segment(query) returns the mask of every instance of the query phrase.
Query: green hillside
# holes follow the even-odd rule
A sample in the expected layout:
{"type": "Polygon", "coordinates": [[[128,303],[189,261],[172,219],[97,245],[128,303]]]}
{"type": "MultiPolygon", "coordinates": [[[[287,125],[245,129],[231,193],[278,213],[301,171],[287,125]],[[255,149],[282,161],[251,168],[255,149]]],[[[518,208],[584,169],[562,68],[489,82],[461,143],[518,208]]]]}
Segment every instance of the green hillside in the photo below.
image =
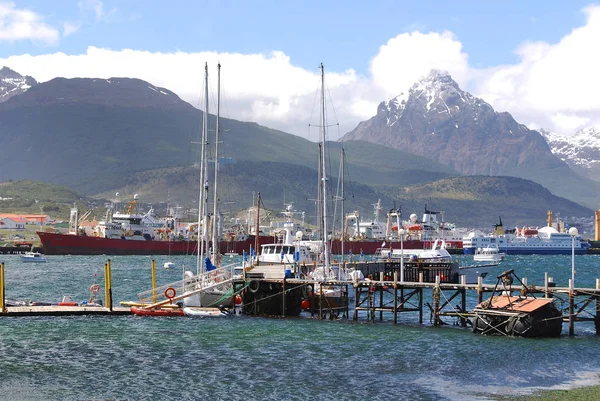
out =
{"type": "Polygon", "coordinates": [[[48,214],[55,218],[68,219],[71,208],[76,205],[83,210],[103,202],[86,199],[71,189],[57,185],[25,180],[21,181],[16,181],[0,182],[0,213],[13,213],[48,214]]]}

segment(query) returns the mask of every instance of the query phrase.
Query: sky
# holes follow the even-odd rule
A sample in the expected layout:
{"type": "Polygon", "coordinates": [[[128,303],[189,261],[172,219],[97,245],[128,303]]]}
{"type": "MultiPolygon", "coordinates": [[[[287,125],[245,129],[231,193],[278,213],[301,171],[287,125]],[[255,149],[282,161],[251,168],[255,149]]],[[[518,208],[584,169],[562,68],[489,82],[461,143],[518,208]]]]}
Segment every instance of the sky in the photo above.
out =
{"type": "Polygon", "coordinates": [[[521,123],[533,129],[541,128],[568,136],[583,128],[600,125],[600,4],[575,0],[487,1],[374,1],[310,0],[287,1],[269,0],[179,0],[170,2],[155,0],[34,0],[12,1],[0,0],[0,67],[5,66],[43,82],[56,77],[138,78],[171,90],[196,107],[203,105],[203,65],[208,62],[212,112],[214,112],[217,62],[221,63],[222,116],[252,122],[317,141],[319,133],[308,126],[318,124],[319,64],[325,65],[328,105],[328,139],[336,140],[376,113],[377,105],[406,91],[432,69],[447,70],[462,88],[490,103],[498,111],[508,111],[521,123]]]}

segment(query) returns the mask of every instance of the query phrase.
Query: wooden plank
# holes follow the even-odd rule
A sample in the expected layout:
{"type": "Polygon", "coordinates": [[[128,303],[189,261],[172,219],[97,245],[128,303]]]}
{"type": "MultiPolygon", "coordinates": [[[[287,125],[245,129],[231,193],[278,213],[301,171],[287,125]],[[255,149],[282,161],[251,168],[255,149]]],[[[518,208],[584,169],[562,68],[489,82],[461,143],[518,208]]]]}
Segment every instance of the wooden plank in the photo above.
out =
{"type": "Polygon", "coordinates": [[[108,308],[100,307],[70,306],[53,306],[29,306],[7,307],[7,313],[0,316],[10,317],[11,316],[66,316],[89,315],[130,315],[131,313],[130,308],[122,307],[114,307],[111,312],[108,308]]]}

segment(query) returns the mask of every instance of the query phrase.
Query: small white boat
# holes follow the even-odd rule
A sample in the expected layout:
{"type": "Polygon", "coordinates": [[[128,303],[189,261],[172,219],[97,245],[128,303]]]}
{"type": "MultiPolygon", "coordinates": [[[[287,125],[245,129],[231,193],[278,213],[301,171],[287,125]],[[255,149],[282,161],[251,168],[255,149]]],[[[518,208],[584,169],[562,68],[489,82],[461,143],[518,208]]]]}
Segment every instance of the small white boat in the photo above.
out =
{"type": "Polygon", "coordinates": [[[479,262],[488,262],[497,263],[501,262],[504,258],[505,254],[500,252],[498,246],[495,244],[490,244],[485,247],[477,248],[473,257],[473,260],[479,262]]]}
{"type": "Polygon", "coordinates": [[[41,263],[46,262],[46,260],[42,254],[38,252],[36,252],[28,251],[21,255],[21,261],[24,262],[37,263],[41,263]]]}
{"type": "Polygon", "coordinates": [[[171,269],[175,267],[176,266],[174,262],[172,262],[168,261],[170,262],[165,262],[163,266],[164,266],[165,269],[171,269]]]}
{"type": "Polygon", "coordinates": [[[199,318],[229,317],[231,314],[228,310],[224,308],[212,307],[203,307],[187,306],[183,308],[183,312],[185,316],[199,318]]]}
{"type": "Polygon", "coordinates": [[[224,256],[232,257],[239,256],[239,253],[235,252],[225,252],[224,256]]]}
{"type": "Polygon", "coordinates": [[[469,266],[463,266],[459,267],[459,275],[465,275],[466,284],[478,284],[478,277],[484,278],[488,275],[493,268],[499,264],[499,262],[494,262],[489,264],[484,264],[469,266]]]}

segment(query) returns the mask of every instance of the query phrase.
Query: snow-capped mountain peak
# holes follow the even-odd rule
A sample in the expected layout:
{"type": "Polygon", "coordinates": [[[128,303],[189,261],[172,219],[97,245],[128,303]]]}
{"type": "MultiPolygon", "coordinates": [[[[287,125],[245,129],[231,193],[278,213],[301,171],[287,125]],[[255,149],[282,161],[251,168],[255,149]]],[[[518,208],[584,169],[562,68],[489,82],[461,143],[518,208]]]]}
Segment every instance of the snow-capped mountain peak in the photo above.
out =
{"type": "Polygon", "coordinates": [[[541,129],[539,131],[546,140],[553,154],[554,154],[566,162],[573,168],[582,170],[586,175],[593,176],[597,174],[593,171],[600,168],[600,126],[592,126],[580,130],[572,136],[564,136],[541,129]]]}
{"type": "Polygon", "coordinates": [[[0,71],[0,103],[5,101],[14,96],[23,93],[31,87],[37,84],[37,81],[33,78],[29,76],[23,76],[7,67],[3,67],[0,71]]]}
{"type": "Polygon", "coordinates": [[[399,121],[407,108],[417,109],[424,115],[439,115],[444,114],[448,118],[452,119],[455,115],[465,109],[469,109],[473,115],[473,120],[477,122],[482,112],[489,112],[493,110],[489,104],[460,89],[458,85],[446,71],[432,70],[429,74],[413,84],[411,88],[392,99],[381,103],[378,109],[378,115],[383,115],[386,119],[387,126],[392,126],[399,121]]]}

